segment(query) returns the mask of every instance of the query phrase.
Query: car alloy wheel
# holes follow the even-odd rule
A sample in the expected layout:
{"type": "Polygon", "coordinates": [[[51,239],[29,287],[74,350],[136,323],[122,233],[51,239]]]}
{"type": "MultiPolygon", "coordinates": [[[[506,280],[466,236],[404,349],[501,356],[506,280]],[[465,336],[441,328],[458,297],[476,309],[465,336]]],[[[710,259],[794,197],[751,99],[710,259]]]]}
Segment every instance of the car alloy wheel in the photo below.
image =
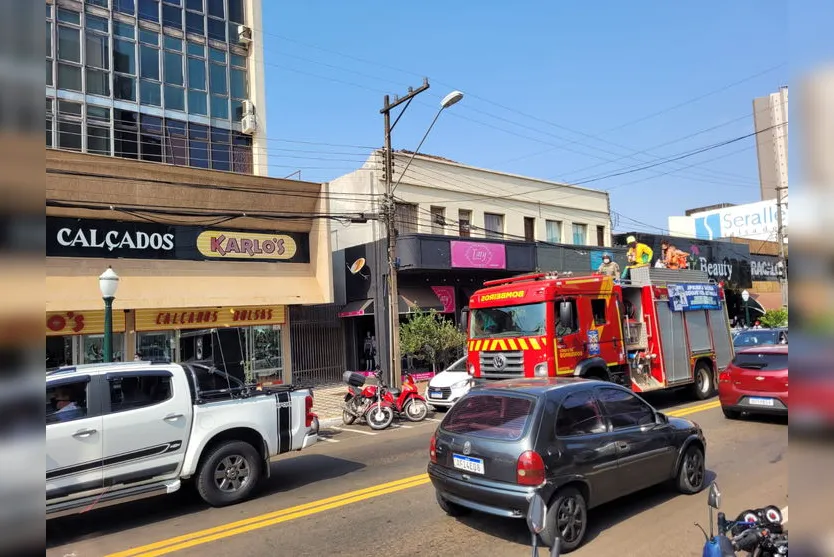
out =
{"type": "Polygon", "coordinates": [[[566,497],[561,502],[556,514],[557,528],[561,539],[568,544],[573,544],[579,541],[582,534],[585,521],[584,511],[582,506],[575,497],[566,497]]]}
{"type": "Polygon", "coordinates": [[[703,455],[700,450],[693,450],[687,452],[684,463],[686,479],[690,487],[694,490],[699,490],[703,484],[705,475],[705,468],[703,455]]]}

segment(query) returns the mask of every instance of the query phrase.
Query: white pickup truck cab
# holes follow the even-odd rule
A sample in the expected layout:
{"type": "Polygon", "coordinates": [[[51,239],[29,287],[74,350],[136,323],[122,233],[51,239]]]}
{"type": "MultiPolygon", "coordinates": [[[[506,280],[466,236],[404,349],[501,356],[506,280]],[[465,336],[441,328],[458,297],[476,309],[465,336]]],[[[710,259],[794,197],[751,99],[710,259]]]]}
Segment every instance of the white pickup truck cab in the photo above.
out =
{"type": "Polygon", "coordinates": [[[199,364],[154,364],[146,361],[61,368],[46,375],[46,503],[47,519],[179,490],[182,481],[192,479],[202,498],[212,506],[226,506],[249,498],[262,478],[270,476],[269,458],[291,451],[300,451],[318,442],[319,422],[313,411],[313,390],[286,386],[258,392],[213,367],[199,364]]]}

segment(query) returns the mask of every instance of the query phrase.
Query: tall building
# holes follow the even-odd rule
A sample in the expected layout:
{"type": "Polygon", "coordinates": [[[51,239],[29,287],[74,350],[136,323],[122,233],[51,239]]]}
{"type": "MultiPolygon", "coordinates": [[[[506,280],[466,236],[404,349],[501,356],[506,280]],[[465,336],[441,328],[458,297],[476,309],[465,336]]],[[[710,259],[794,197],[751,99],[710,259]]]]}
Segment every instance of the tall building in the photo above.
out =
{"type": "Polygon", "coordinates": [[[264,69],[260,0],[89,0],[46,0],[46,145],[59,149],[242,173],[267,174],[264,69]]]}
{"type": "Polygon", "coordinates": [[[777,188],[782,188],[783,196],[787,196],[788,176],[788,87],[783,85],[778,92],[754,99],[753,103],[757,150],[761,195],[761,201],[777,199],[777,188]]]}

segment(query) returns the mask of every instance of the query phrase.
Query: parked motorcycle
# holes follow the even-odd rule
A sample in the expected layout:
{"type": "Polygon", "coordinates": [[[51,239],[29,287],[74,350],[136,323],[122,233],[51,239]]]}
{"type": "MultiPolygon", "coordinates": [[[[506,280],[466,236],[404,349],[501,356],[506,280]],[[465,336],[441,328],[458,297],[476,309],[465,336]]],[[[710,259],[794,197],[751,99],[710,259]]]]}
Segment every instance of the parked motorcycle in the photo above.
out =
{"type": "MultiPolygon", "coordinates": [[[[372,385],[365,386],[366,377],[362,374],[348,371],[343,374],[343,381],[348,384],[349,389],[344,399],[343,416],[343,422],[347,425],[351,425],[359,418],[363,418],[373,430],[383,430],[390,426],[395,416],[394,404],[385,398],[385,389],[372,385]]],[[[380,382],[381,373],[377,370],[375,375],[380,382]]]]}
{"type": "MultiPolygon", "coordinates": [[[[547,506],[540,493],[541,486],[535,491],[530,499],[527,515],[527,524],[532,536],[532,557],[538,557],[538,548],[539,534],[545,529],[545,522],[547,515],[547,506]]],[[[561,548],[560,539],[557,537],[551,549],[550,557],[560,557],[561,554],[560,549],[561,548]]]]}
{"type": "Polygon", "coordinates": [[[391,389],[384,381],[381,376],[377,376],[378,384],[384,390],[383,399],[393,404],[394,409],[398,416],[403,416],[410,421],[415,422],[423,421],[427,416],[429,408],[425,398],[420,394],[416,383],[411,375],[407,374],[403,382],[402,389],[391,389]]]}
{"type": "Polygon", "coordinates": [[[706,539],[702,553],[703,557],[735,557],[737,551],[743,551],[754,557],[774,557],[788,554],[788,535],[783,531],[781,510],[774,506],[769,506],[759,509],[742,511],[734,521],[727,520],[724,512],[718,512],[717,522],[718,531],[716,535],[713,526],[713,513],[720,508],[721,495],[717,485],[714,481],[709,488],[708,502],[710,519],[710,532],[708,536],[703,527],[696,523],[703,533],[706,539]]]}

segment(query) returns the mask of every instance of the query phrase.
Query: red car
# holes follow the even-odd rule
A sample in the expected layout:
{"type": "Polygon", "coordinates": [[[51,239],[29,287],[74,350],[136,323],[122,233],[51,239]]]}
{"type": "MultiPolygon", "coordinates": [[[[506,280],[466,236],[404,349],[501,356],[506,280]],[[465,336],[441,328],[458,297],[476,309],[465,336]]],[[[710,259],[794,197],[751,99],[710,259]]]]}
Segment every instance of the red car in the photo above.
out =
{"type": "Polygon", "coordinates": [[[762,345],[740,350],[725,371],[720,374],[718,387],[719,397],[724,414],[727,418],[734,419],[741,417],[742,413],[788,415],[788,345],[762,345]]]}

